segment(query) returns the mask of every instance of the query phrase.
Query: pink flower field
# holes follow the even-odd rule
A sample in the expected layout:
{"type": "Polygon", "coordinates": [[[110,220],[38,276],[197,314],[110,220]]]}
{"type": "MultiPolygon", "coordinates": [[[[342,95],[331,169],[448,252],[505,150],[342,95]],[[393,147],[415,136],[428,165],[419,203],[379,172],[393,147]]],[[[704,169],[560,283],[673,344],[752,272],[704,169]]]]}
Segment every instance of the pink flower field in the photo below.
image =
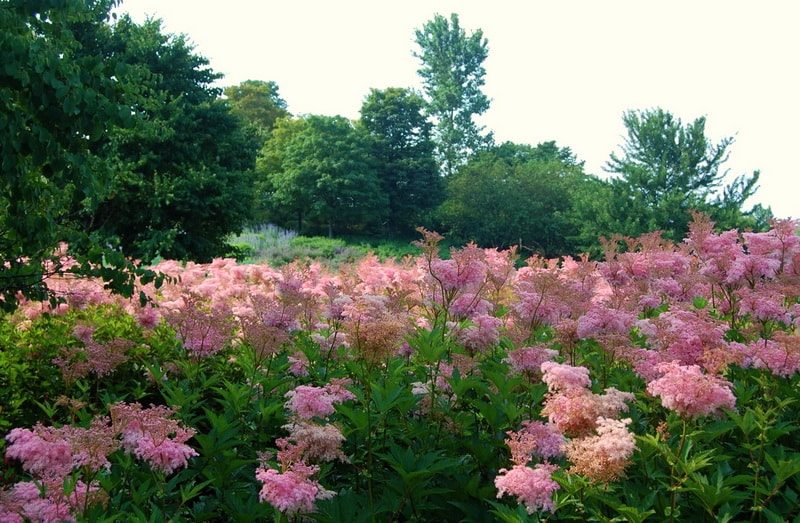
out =
{"type": "Polygon", "coordinates": [[[0,427],[4,459],[0,479],[0,522],[170,520],[221,521],[686,521],[787,521],[800,515],[800,416],[797,410],[800,356],[800,238],[792,221],[776,221],[768,233],[715,232],[709,220],[697,216],[686,239],[675,246],[656,235],[606,240],[604,259],[518,259],[515,252],[465,246],[439,258],[439,235],[422,229],[418,257],[385,262],[372,255],[334,272],[317,263],[294,263],[278,268],[219,259],[209,264],[163,261],[152,269],[168,276],[166,284],[139,286],[149,301],[143,305],[108,293],[99,281],[57,276],[47,283],[62,299],[58,304],[22,300],[18,311],[3,317],[0,329],[0,427]]]}

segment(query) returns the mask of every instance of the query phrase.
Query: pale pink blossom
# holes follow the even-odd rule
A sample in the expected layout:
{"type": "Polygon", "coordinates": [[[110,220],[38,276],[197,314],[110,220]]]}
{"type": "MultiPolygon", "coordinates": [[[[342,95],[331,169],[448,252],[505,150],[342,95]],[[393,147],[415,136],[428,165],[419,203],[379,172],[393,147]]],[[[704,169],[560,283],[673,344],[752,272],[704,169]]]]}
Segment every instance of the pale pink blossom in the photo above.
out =
{"type": "Polygon", "coordinates": [[[529,515],[538,510],[554,512],[555,508],[552,494],[561,487],[552,478],[552,474],[558,467],[549,463],[537,464],[534,468],[521,465],[514,465],[511,470],[501,468],[495,480],[495,485],[498,490],[497,499],[506,494],[516,497],[518,502],[524,504],[529,515]]]}
{"type": "Polygon", "coordinates": [[[300,419],[306,420],[316,417],[325,418],[335,412],[334,404],[354,399],[354,395],[344,387],[350,382],[342,380],[333,380],[324,387],[301,385],[286,393],[285,397],[288,399],[284,406],[300,419]]]}
{"type": "Polygon", "coordinates": [[[193,435],[193,431],[183,431],[174,437],[156,440],[149,433],[137,438],[133,452],[138,458],[148,462],[153,469],[161,471],[166,474],[170,474],[179,469],[187,467],[189,458],[200,455],[194,449],[184,443],[193,435]]]}
{"type": "Polygon", "coordinates": [[[541,370],[543,374],[542,380],[547,384],[550,392],[580,388],[585,388],[590,386],[589,370],[585,367],[580,366],[576,367],[565,364],[561,364],[551,361],[546,361],[541,364],[541,370]]]}
{"type": "Polygon", "coordinates": [[[312,513],[315,509],[314,502],[318,499],[328,499],[334,496],[334,492],[326,490],[316,481],[310,478],[319,470],[317,466],[308,466],[302,463],[296,463],[289,469],[282,472],[269,468],[257,468],[256,473],[256,479],[262,483],[262,487],[259,493],[259,500],[267,502],[280,511],[291,514],[298,513],[312,513]]]}
{"type": "Polygon", "coordinates": [[[634,434],[627,430],[627,425],[631,424],[631,419],[618,420],[601,417],[597,419],[596,435],[573,440],[566,444],[565,449],[567,458],[572,464],[569,472],[583,475],[596,482],[604,483],[618,479],[623,473],[636,447],[634,434]]]}
{"type": "Polygon", "coordinates": [[[692,418],[718,414],[723,409],[731,409],[735,407],[736,399],[731,390],[731,383],[721,378],[703,373],[698,365],[683,366],[675,361],[658,365],[657,370],[661,373],[661,377],[650,382],[646,387],[649,394],[659,397],[663,406],[674,411],[682,417],[692,418]]]}

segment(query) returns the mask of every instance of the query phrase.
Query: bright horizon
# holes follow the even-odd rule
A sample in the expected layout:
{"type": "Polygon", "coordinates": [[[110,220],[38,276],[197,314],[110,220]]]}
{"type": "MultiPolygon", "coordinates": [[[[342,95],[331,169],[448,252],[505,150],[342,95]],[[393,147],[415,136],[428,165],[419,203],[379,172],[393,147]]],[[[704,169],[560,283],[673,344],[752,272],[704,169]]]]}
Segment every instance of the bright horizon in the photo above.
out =
{"type": "Polygon", "coordinates": [[[214,70],[225,75],[218,85],[233,85],[249,79],[275,81],[292,114],[336,114],[355,119],[370,88],[405,87],[421,89],[413,33],[436,13],[447,16],[455,11],[468,33],[480,27],[489,45],[484,92],[492,99],[492,106],[479,121],[495,133],[495,140],[533,144],[551,140],[571,148],[586,165],[586,172],[603,176],[602,166],[624,141],[623,111],[661,107],[687,122],[706,115],[706,134],[715,142],[727,136],[735,137],[725,166],[732,177],[761,169],[760,189],[748,203],[769,205],[777,217],[800,217],[800,179],[793,147],[800,136],[793,128],[800,119],[800,76],[794,70],[800,45],[800,32],[795,31],[800,5],[789,2],[752,3],[723,1],[653,3],[633,1],[499,2],[493,9],[481,2],[445,0],[410,0],[400,4],[366,1],[323,2],[308,0],[268,3],[231,0],[225,3],[183,0],[125,0],[116,12],[128,12],[139,23],[148,15],[163,19],[166,32],[186,34],[214,70]]]}

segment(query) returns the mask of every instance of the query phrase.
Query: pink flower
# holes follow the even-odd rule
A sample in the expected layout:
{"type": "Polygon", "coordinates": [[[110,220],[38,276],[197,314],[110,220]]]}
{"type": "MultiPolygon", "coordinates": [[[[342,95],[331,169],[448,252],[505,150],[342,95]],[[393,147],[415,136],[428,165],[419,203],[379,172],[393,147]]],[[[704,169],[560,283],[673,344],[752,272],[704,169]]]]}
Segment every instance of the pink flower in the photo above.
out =
{"type": "Polygon", "coordinates": [[[575,388],[548,395],[541,413],[549,418],[548,419],[559,431],[568,436],[576,436],[585,434],[594,430],[596,419],[599,414],[596,396],[586,389],[575,388]]]}
{"type": "Polygon", "coordinates": [[[627,425],[631,424],[631,419],[618,420],[601,417],[597,419],[597,435],[571,440],[565,447],[567,458],[572,464],[570,472],[584,475],[595,482],[607,482],[615,480],[621,476],[635,449],[635,436],[627,430],[627,425]]]}
{"type": "Polygon", "coordinates": [[[347,459],[340,447],[346,438],[336,426],[331,424],[323,425],[305,422],[298,422],[286,425],[282,428],[289,430],[290,434],[287,438],[278,439],[278,446],[281,450],[278,454],[278,460],[282,465],[287,466],[296,461],[324,462],[338,460],[346,463],[347,459]]]}
{"type": "Polygon", "coordinates": [[[546,361],[551,361],[559,352],[548,348],[544,345],[536,345],[538,346],[523,347],[509,352],[507,357],[504,361],[508,363],[514,372],[521,373],[531,376],[541,375],[541,365],[546,361]]]}
{"type": "Polygon", "coordinates": [[[54,429],[37,425],[33,430],[18,428],[13,428],[5,438],[10,444],[6,450],[6,458],[16,459],[20,461],[26,471],[34,475],[44,477],[65,477],[72,470],[73,462],[72,449],[68,442],[54,429]]]}
{"type": "Polygon", "coordinates": [[[471,325],[459,330],[457,335],[460,342],[468,349],[474,352],[480,352],[498,343],[499,339],[499,328],[503,322],[500,319],[487,314],[482,314],[471,318],[473,325],[471,325]]]}
{"type": "Polygon", "coordinates": [[[731,409],[735,407],[736,399],[731,390],[732,385],[727,380],[703,373],[698,365],[683,366],[674,361],[658,365],[657,370],[662,373],[661,377],[650,382],[647,386],[647,390],[651,395],[659,397],[663,406],[683,417],[693,418],[703,416],[717,414],[723,409],[731,409]]]}
{"type": "Polygon", "coordinates": [[[308,376],[309,374],[307,368],[308,368],[309,360],[303,352],[298,351],[294,355],[288,356],[288,361],[290,365],[288,371],[291,374],[295,376],[308,376]]]}
{"type": "Polygon", "coordinates": [[[600,334],[608,333],[619,334],[627,334],[630,330],[636,320],[635,314],[627,311],[611,308],[601,305],[593,305],[586,313],[578,319],[577,334],[579,338],[588,338],[600,334]]]}
{"type": "Polygon", "coordinates": [[[552,479],[551,475],[558,467],[553,464],[538,464],[535,468],[519,465],[513,466],[511,470],[501,469],[495,480],[495,485],[498,490],[497,499],[507,494],[517,497],[517,501],[525,505],[527,512],[531,514],[538,509],[553,512],[555,508],[552,496],[554,492],[560,488],[557,482],[552,479]]]}
{"type": "Polygon", "coordinates": [[[167,474],[172,474],[176,469],[188,467],[188,458],[199,455],[195,450],[182,442],[190,438],[193,432],[181,435],[174,438],[167,438],[156,442],[149,433],[137,439],[134,453],[137,457],[146,461],[150,464],[153,469],[159,470],[167,474]]]}
{"type": "Polygon", "coordinates": [[[315,511],[314,502],[318,499],[328,499],[336,494],[325,489],[317,482],[309,478],[319,470],[317,466],[308,466],[302,463],[296,463],[288,470],[281,473],[276,470],[268,468],[257,468],[255,478],[263,484],[259,494],[260,500],[268,502],[281,512],[292,513],[309,513],[315,511]]]}
{"type": "Polygon", "coordinates": [[[344,388],[345,381],[333,380],[325,387],[320,387],[301,385],[286,393],[285,397],[289,398],[285,405],[297,417],[305,420],[317,417],[327,417],[335,412],[334,404],[356,398],[353,394],[344,388]]]}
{"type": "Polygon", "coordinates": [[[542,380],[547,384],[550,392],[580,388],[585,388],[590,386],[589,371],[586,367],[575,367],[550,361],[546,361],[541,364],[541,370],[543,374],[542,380]]]}
{"type": "Polygon", "coordinates": [[[627,410],[626,402],[634,399],[633,394],[619,391],[614,388],[607,388],[604,395],[596,395],[587,389],[577,388],[573,388],[548,394],[542,412],[557,429],[564,434],[572,437],[583,436],[595,430],[598,417],[614,417],[627,410]]]}
{"type": "Polygon", "coordinates": [[[439,259],[431,261],[431,273],[440,283],[445,291],[463,290],[482,282],[486,276],[487,268],[485,264],[476,259],[458,259],[454,258],[449,260],[443,260],[439,259]]]}
{"type": "Polygon", "coordinates": [[[196,451],[184,443],[196,434],[193,429],[185,428],[179,421],[169,418],[175,413],[171,408],[160,406],[154,406],[144,409],[137,403],[130,404],[118,403],[110,408],[114,427],[121,436],[123,448],[149,463],[152,468],[170,474],[180,468],[188,466],[188,458],[198,455],[196,451]]]}
{"type": "Polygon", "coordinates": [[[526,465],[534,455],[545,459],[559,456],[563,454],[561,447],[564,443],[564,435],[552,424],[548,424],[538,421],[525,421],[521,430],[517,432],[508,430],[508,438],[504,441],[511,451],[512,461],[515,465],[526,465]]]}
{"type": "Polygon", "coordinates": [[[787,378],[800,371],[800,337],[780,333],[775,335],[775,340],[758,340],[748,345],[744,349],[746,355],[744,366],[758,368],[768,368],[774,375],[787,378]]]}

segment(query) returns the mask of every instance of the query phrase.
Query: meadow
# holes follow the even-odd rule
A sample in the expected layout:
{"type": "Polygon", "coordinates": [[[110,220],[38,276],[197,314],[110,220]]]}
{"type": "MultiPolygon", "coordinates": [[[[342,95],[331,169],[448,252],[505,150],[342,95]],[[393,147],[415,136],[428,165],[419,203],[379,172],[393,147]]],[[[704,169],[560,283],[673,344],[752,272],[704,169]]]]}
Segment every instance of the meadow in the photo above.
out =
{"type": "Polygon", "coordinates": [[[441,235],[422,229],[416,256],[382,259],[369,253],[331,266],[307,260],[275,266],[218,259],[208,264],[163,260],[152,269],[168,276],[164,284],[139,285],[145,302],[110,294],[101,281],[54,275],[47,284],[62,299],[55,303],[26,300],[0,320],[0,432],[4,435],[0,521],[505,521],[797,521],[800,463],[797,404],[800,363],[800,242],[794,221],[775,221],[769,232],[714,232],[711,221],[697,215],[685,240],[675,245],[654,234],[605,241],[603,260],[533,257],[521,263],[514,250],[481,249],[471,244],[440,256],[441,235]]]}

